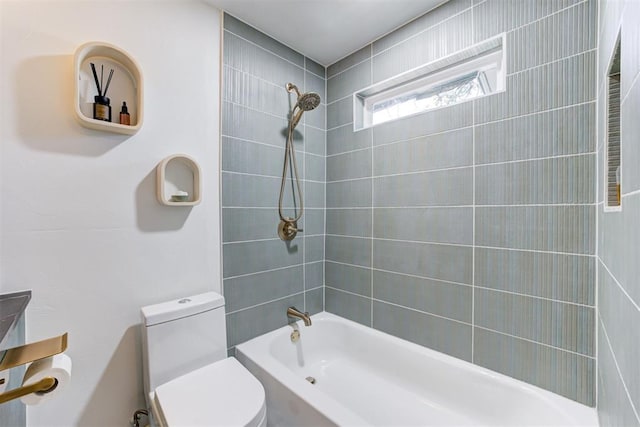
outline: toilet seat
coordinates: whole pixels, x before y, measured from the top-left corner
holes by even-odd
[[[156,420],[165,427],[190,426],[230,426],[257,427],[266,425],[265,391],[261,383],[232,356],[183,375],[157,387],[154,394],[152,406]]]

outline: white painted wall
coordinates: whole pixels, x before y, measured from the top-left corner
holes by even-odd
[[[209,290],[220,291],[219,178],[219,110],[220,12],[211,6],[197,1],[0,1],[0,156],[1,167],[0,292],[33,289],[33,298],[27,312],[28,342],[69,331],[69,354],[74,362],[72,386],[53,402],[29,408],[28,426],[127,426],[132,411],[143,406],[139,320],[139,306]],[[107,41],[127,51],[140,62],[145,78],[145,121],[140,133],[130,137],[80,128],[73,117],[73,54],[77,46],[91,40]],[[168,155],[182,152],[192,155],[202,166],[204,183],[203,203],[191,209],[163,207],[155,199],[155,165]]]

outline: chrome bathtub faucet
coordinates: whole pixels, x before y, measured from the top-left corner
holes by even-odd
[[[302,319],[304,322],[305,326],[311,326],[312,324],[309,313],[308,312],[304,312],[304,313],[292,306],[287,309],[287,316],[290,317]]]

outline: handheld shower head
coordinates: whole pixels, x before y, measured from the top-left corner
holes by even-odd
[[[308,92],[298,96],[298,100],[296,104],[301,110],[305,111],[309,111],[315,109],[319,105],[321,101],[320,96],[316,93],[312,92]]]
[[[321,100],[320,95],[314,92],[301,93],[297,87],[297,86],[292,83],[287,83],[286,89],[289,93],[294,92],[297,94],[297,101],[293,108],[290,124],[292,129],[296,127],[302,116],[303,112],[313,110],[320,104]]]

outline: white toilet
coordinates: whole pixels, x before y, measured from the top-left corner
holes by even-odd
[[[141,308],[142,322],[143,360],[145,397],[155,424],[166,427],[191,426],[227,426],[266,427],[265,391],[261,383],[233,357],[227,357],[224,298],[216,293],[210,292]]]

